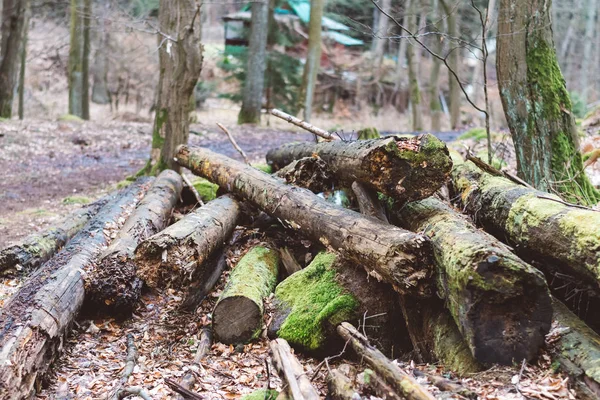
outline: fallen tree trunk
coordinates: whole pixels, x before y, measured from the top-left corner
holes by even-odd
[[[272,359],[275,366],[281,379],[286,383],[287,387],[286,391],[290,398],[294,400],[316,400],[320,399],[319,395],[315,388],[313,387],[302,366],[292,353],[289,345],[284,339],[274,339],[270,344]]]
[[[583,399],[597,399],[600,395],[600,336],[590,328],[558,300],[554,299],[553,305],[554,313],[553,329],[549,336],[549,349],[553,359],[559,362],[561,368],[571,379],[571,385],[576,391],[579,397]]]
[[[335,182],[332,172],[321,158],[317,157],[307,157],[295,160],[286,166],[278,170],[275,176],[282,178],[289,184],[305,188],[315,193],[325,192],[333,189]]]
[[[83,271],[108,243],[109,239],[103,232],[108,224],[115,225],[127,207],[131,206],[144,191],[148,183],[148,179],[140,179],[118,194],[111,196],[109,201],[87,225],[57,254],[42,266],[23,286],[0,312],[0,399],[21,399],[31,397],[43,376],[62,349],[63,341],[83,303],[84,297]]]
[[[243,256],[230,274],[229,280],[218,301],[212,314],[214,334],[219,341],[226,344],[236,344],[245,343],[258,337],[262,329],[264,308],[263,301],[276,288],[280,259],[278,251],[262,246],[256,246]]]
[[[149,287],[164,287],[168,286],[181,287],[192,281],[193,276],[204,273],[203,267],[205,262],[214,251],[223,246],[224,242],[230,237],[240,217],[240,205],[233,197],[226,195],[211,201],[204,206],[188,214],[179,221],[160,232],[140,243],[135,252],[135,261],[138,268],[138,274]]]
[[[0,273],[7,274],[26,272],[33,270],[52,257],[71,238],[89,222],[108,201],[109,197],[107,196],[74,212],[67,217],[59,226],[48,229],[42,232],[30,235],[21,242],[10,246],[0,252]]]
[[[343,262],[334,252],[322,252],[317,255],[307,267],[287,278],[277,286],[272,304],[274,309],[272,321],[269,327],[269,338],[279,337],[284,339],[293,347],[312,354],[333,354],[339,351],[343,345],[336,332],[336,326],[343,321],[360,322],[365,318],[369,319],[364,331],[387,352],[398,352],[402,350],[402,342],[399,338],[405,337],[404,324],[397,322],[403,320],[396,294],[389,285],[368,278],[366,273]]]
[[[355,327],[348,323],[344,322],[337,326],[337,331],[340,336],[349,343],[358,356],[373,368],[396,392],[401,394],[409,400],[433,400],[436,399],[412,377],[402,372],[400,368],[369,343],[368,339],[358,332]]]
[[[336,141],[331,142],[287,144],[267,152],[267,160],[276,170],[282,168],[295,160],[316,155],[325,161],[338,180],[349,185],[356,180],[397,200],[410,201],[426,198],[436,192],[447,179],[452,167],[452,162],[445,144],[434,136],[427,134],[413,138],[388,137],[380,139],[362,140],[350,142]]]
[[[344,375],[341,371],[337,369],[332,369],[329,373],[327,377],[328,390],[329,397],[334,400],[359,400],[362,398],[354,388],[350,379]]]
[[[361,385],[364,391],[368,392],[369,394],[373,394],[380,398],[384,400],[400,400],[403,398],[389,385],[378,375],[374,371],[370,369],[365,369],[362,373],[358,375],[357,380]]]
[[[552,309],[549,291],[543,274],[514,255],[509,248],[490,235],[476,228],[463,216],[442,202],[433,197],[420,201],[409,203],[403,207],[390,207],[390,213],[401,227],[427,235],[432,240],[436,272],[438,293],[443,299],[475,358],[483,364],[497,363],[507,365],[522,359],[530,360],[537,355],[551,326]]]
[[[552,264],[564,272],[592,282],[596,288],[600,288],[600,216],[600,212],[565,204],[556,196],[515,184],[507,179],[490,175],[481,171],[469,161],[455,167],[452,173],[453,187],[462,206],[485,230],[502,240],[507,240],[510,245],[514,246],[517,254],[529,261],[536,260],[542,265]]]
[[[352,183],[351,188],[356,197],[361,214],[373,217],[381,221],[386,223],[388,222],[388,218],[382,205],[378,200],[377,193],[363,184],[356,181]]]
[[[183,184],[181,176],[177,172],[170,170],[165,170],[156,179],[146,195],[141,201],[111,244],[104,252],[86,279],[86,301],[93,305],[96,310],[115,311],[120,314],[130,314],[141,293],[142,283],[135,273],[137,269],[133,260],[134,250],[139,242],[145,238],[161,230],[167,225],[174,207],[179,199]]]
[[[431,275],[430,244],[425,237],[363,216],[358,213],[333,206],[305,189],[286,185],[276,178],[224,156],[203,148],[190,149],[186,146],[180,146],[176,155],[179,163],[197,174],[205,177],[222,187],[248,199],[264,211],[282,220],[287,226],[304,234],[340,252],[344,257],[361,265],[373,276],[390,284],[399,292],[405,294],[430,295],[429,279]]]
[[[180,306],[181,309],[190,311],[194,311],[201,303],[215,286],[219,280],[223,272],[227,267],[227,258],[225,252],[221,251],[212,256],[209,260],[206,261],[207,264],[203,275],[190,284],[185,297]]]

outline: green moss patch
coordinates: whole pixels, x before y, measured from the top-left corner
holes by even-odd
[[[266,164],[262,164],[258,163],[260,164],[252,164],[251,166],[254,168],[266,173],[271,174],[273,173],[273,170],[271,165]]]
[[[268,389],[260,389],[256,391],[242,397],[242,400],[274,400],[278,397],[279,393],[277,390]]]
[[[219,186],[203,178],[197,177],[192,181],[192,184],[199,194],[204,202],[209,202],[217,197],[217,193]]]
[[[369,127],[359,130],[357,134],[359,140],[374,139],[382,137],[376,127]]]
[[[473,128],[462,134],[458,137],[458,140],[464,140],[473,139],[477,141],[482,140],[487,138],[487,133],[484,127],[477,127]]]
[[[91,199],[87,197],[83,196],[71,196],[64,198],[62,201],[63,204],[89,204],[91,201]]]
[[[275,294],[276,300],[289,309],[289,313],[277,333],[278,337],[284,338],[293,346],[298,346],[310,351],[320,350],[325,343],[327,325],[334,326],[353,317],[359,305],[358,300],[344,289],[336,280],[336,273],[333,265],[336,260],[336,255],[326,252],[318,254],[308,267],[294,274],[278,285]]]
[[[65,114],[60,116],[59,115],[58,121],[65,122],[83,122],[85,121],[81,118],[75,115],[69,114]]]

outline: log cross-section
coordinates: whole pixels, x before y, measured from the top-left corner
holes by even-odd
[[[247,199],[267,213],[280,219],[289,227],[340,252],[344,257],[365,268],[371,275],[392,285],[401,294],[430,295],[430,279],[433,269],[430,257],[431,249],[429,241],[422,235],[413,233],[381,222],[352,211],[334,206],[305,189],[287,185],[278,179],[227,157],[203,148],[191,148],[180,146],[176,155],[178,162],[185,167],[217,184],[222,188]]]

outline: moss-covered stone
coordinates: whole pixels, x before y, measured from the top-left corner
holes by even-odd
[[[333,266],[336,261],[337,256],[331,253],[324,252],[317,255],[308,267],[294,274],[278,285],[275,294],[276,301],[288,312],[276,335],[285,339],[293,346],[298,346],[309,351],[319,351],[326,342],[328,327],[334,326],[353,317],[359,306],[358,300],[348,293],[344,289],[336,280],[336,273]]]

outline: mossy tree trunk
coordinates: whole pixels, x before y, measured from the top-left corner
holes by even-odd
[[[584,204],[596,204],[600,199],[600,195],[591,184],[585,174],[579,148],[579,142],[570,97],[557,61],[553,38],[551,15],[551,1],[501,0],[499,10],[497,68],[501,99],[516,150],[518,171],[521,178],[540,190],[558,192],[569,201]]]
[[[308,52],[303,75],[300,98],[301,106],[304,111],[304,120],[310,121],[311,117],[314,94],[320,67],[321,51],[322,39],[321,41],[322,19],[325,0],[311,0],[309,31]]]
[[[24,35],[24,31],[28,24],[27,12],[29,5],[29,0],[3,0],[0,32],[1,36],[0,43],[0,118],[10,118],[12,115],[12,106],[15,86],[17,82],[20,50],[23,45]]]
[[[167,168],[179,171],[179,166],[173,159],[177,145],[188,143],[189,127],[190,98],[200,75],[202,65],[201,24],[200,6],[194,0],[175,0],[173,1],[161,1],[159,9],[159,23],[160,31],[158,35],[160,72],[155,109],[152,146],[149,162],[142,172],[154,175]]]
[[[407,55],[409,79],[410,102],[412,111],[412,130],[416,132],[423,130],[421,99],[421,92],[419,80],[419,65],[418,67],[416,52],[422,50],[414,44],[410,44],[407,48]],[[418,0],[410,0],[409,7],[407,13],[407,29],[411,32],[417,32],[417,7],[419,3]]]
[[[83,118],[83,67],[82,63],[83,59],[83,21],[82,17],[83,13],[83,0],[71,0],[70,5],[70,45],[69,50],[68,73],[69,94],[68,107],[69,114]]]
[[[247,76],[244,83],[242,107],[238,116],[238,124],[249,123],[260,123],[264,86],[266,63],[266,49],[269,24],[268,25],[269,8],[267,2],[252,2],[252,17],[250,34],[248,51],[247,70]]]

